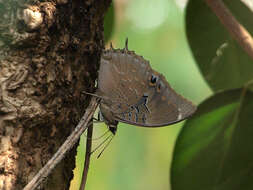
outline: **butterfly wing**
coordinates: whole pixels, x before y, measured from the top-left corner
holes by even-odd
[[[134,52],[124,50],[112,50],[112,49],[104,52],[101,59],[99,73],[97,94],[103,97],[102,103],[109,105],[113,113],[121,113],[127,111],[131,105],[136,105],[142,96],[144,91],[146,91],[148,88],[144,82],[141,78],[143,75],[151,69],[147,61],[143,62],[143,58],[134,54]]]
[[[165,78],[151,68],[149,62],[142,57],[137,55],[132,51],[128,51],[126,48],[122,50],[108,50],[103,54],[100,65],[98,83],[98,89],[97,93],[104,98],[101,103],[109,106],[115,120],[140,126],[153,127],[164,126],[178,122],[186,118],[195,112],[196,108],[193,104],[175,92],[169,85]]]
[[[158,127],[165,126],[176,123],[183,120],[187,118],[191,115],[196,111],[196,107],[190,102],[174,91],[169,85],[165,79],[162,75],[157,75],[158,77],[156,86],[152,87],[147,91],[139,102],[135,105],[131,106],[129,110],[115,116],[118,121],[146,127]]]

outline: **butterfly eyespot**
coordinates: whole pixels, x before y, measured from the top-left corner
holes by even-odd
[[[158,77],[152,74],[150,78],[150,82],[148,83],[152,86],[155,86],[157,82],[158,78]]]
[[[157,81],[157,79],[158,77],[154,75],[151,75],[151,83],[155,84]]]

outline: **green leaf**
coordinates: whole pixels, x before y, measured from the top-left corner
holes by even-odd
[[[195,115],[186,122],[177,140],[174,152],[171,171],[171,184],[173,190],[237,190],[241,189],[246,190],[253,190],[253,185],[252,181],[253,173],[253,112],[253,95],[252,91],[244,89],[235,89],[218,93],[205,101],[199,106]]]
[[[253,61],[231,36],[220,22],[217,17],[206,4],[204,0],[190,0],[186,10],[186,31],[189,44],[198,65],[204,77],[212,89],[216,91],[222,89],[229,89],[242,87],[245,83],[253,78]],[[253,35],[253,14],[241,1],[237,0],[233,1],[229,0],[224,0],[224,2],[232,13],[241,24]]]
[[[112,35],[114,26],[114,22],[115,18],[114,13],[114,3],[112,2],[105,16],[104,21],[104,34],[105,42],[108,42],[110,39]]]

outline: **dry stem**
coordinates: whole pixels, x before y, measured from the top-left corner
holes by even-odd
[[[231,13],[225,5],[222,0],[205,0],[208,6],[209,6],[219,19],[220,21],[225,27],[229,32],[234,39],[236,40],[249,56],[253,59],[253,40],[250,34],[236,19]]]
[[[92,141],[93,126],[90,126],[88,129],[87,135],[86,146],[85,160],[83,172],[82,177],[81,184],[79,190],[84,190],[85,188],[86,183],[87,179],[88,172],[89,168],[90,158],[91,153]]]
[[[45,177],[46,178],[59,162],[64,158],[66,154],[74,145],[78,140],[83,132],[87,129],[89,122],[92,118],[95,111],[98,105],[98,103],[97,98],[93,97],[92,97],[91,101],[84,115],[81,119],[77,126],[71,134],[63,144],[54,155],[47,163],[35,176],[25,187],[23,190],[35,190]]]

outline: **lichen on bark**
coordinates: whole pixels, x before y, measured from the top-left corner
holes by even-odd
[[[0,189],[15,190],[22,189],[51,157],[77,124],[89,102],[90,97],[83,95],[83,91],[93,91],[97,74],[101,52],[104,47],[103,34],[103,17],[111,0],[102,1],[94,0],[73,0],[37,1],[25,0],[19,1],[6,0],[0,2]],[[75,147],[58,166],[46,181],[41,185],[41,189],[68,189],[72,175],[72,171],[75,165]]]

